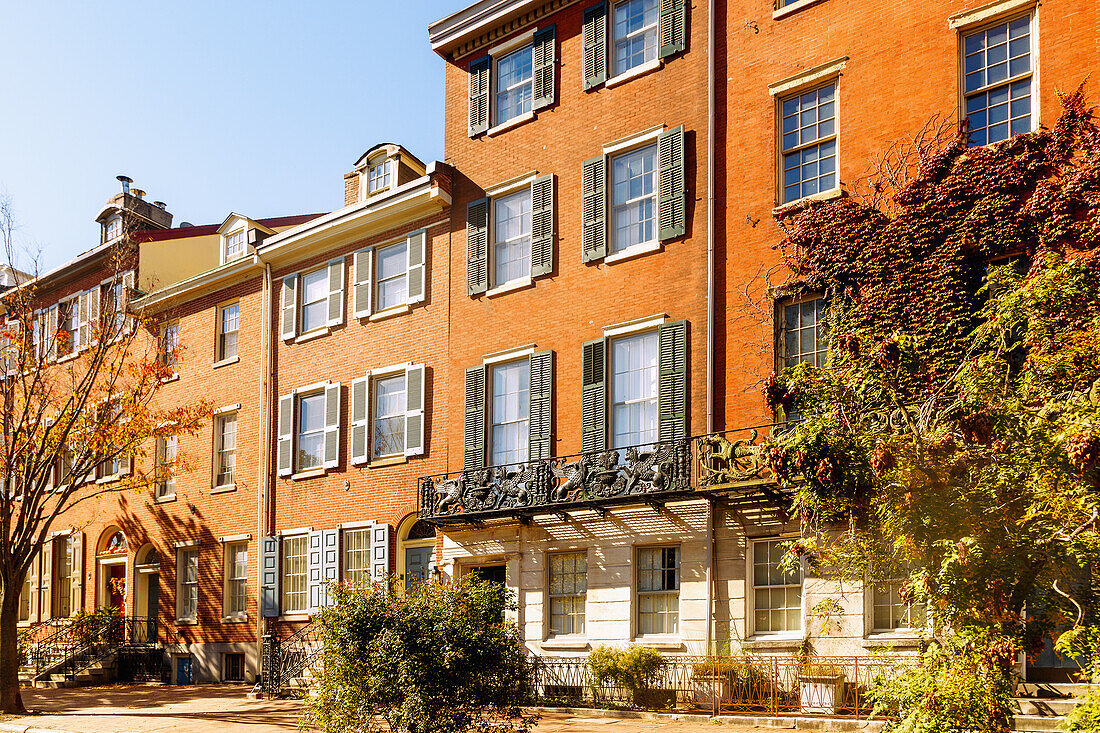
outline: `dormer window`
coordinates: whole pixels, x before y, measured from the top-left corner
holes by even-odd
[[[389,158],[384,159],[371,165],[368,170],[368,195],[372,195],[388,189],[393,185],[393,160]]]
[[[106,225],[106,237],[105,241],[110,241],[120,236],[122,232],[122,227],[121,216],[116,215],[109,219]]]
[[[227,262],[243,257],[245,254],[246,233],[243,228],[225,235],[224,240],[224,261]]]

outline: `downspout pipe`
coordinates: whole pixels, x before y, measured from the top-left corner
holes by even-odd
[[[707,285],[706,370],[706,429],[709,434],[715,432],[715,376],[714,372],[715,328],[715,295],[716,285],[715,262],[715,170],[716,90],[715,34],[716,20],[715,0],[708,0],[707,31],[707,100],[708,104],[707,139]],[[715,507],[713,502],[707,501],[706,589],[705,594],[707,613],[705,639],[707,655],[711,654],[713,649],[715,560],[714,517]]]
[[[261,292],[261,408],[258,447],[259,490],[258,505],[258,546],[262,544],[263,538],[269,535],[271,524],[270,453],[272,370],[271,347],[271,265],[265,261]],[[257,615],[257,658],[262,660],[265,620],[262,614],[262,591],[261,582],[256,582]],[[258,563],[258,573],[263,573]]]

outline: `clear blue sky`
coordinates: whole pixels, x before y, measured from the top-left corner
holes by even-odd
[[[20,229],[16,236],[21,245],[40,252],[39,271],[54,267],[98,242],[95,214],[119,188],[115,175],[128,174],[150,199],[166,201],[177,222],[219,223],[231,209],[254,218],[333,210],[342,206],[342,176],[365,150],[377,142],[400,142],[426,162],[442,157],[443,62],[427,44],[427,24],[467,5],[468,0],[341,0],[306,2],[221,1],[94,3],[72,0],[27,3],[8,0],[0,5],[0,193],[11,200]]]

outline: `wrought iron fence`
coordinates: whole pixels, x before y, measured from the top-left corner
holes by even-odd
[[[613,681],[597,682],[587,664],[587,657],[543,657],[534,659],[534,701],[542,705],[591,705],[606,707],[693,711],[714,714],[751,714],[775,716],[830,716],[868,718],[874,711],[873,699],[869,693],[874,687],[897,673],[911,661],[904,657],[813,657],[809,662],[789,656],[747,656],[731,658],[682,656],[667,658],[656,677],[640,688],[631,689]]]
[[[323,652],[319,622],[311,621],[285,638],[281,638],[276,634],[268,634],[263,639],[263,671],[261,683],[265,696],[274,697],[294,688],[302,686],[298,684],[322,660]]]
[[[91,615],[77,619],[70,623],[55,627],[51,632],[43,634],[34,645],[27,649],[27,664],[33,666],[36,677],[48,673],[70,677],[128,644],[141,647],[157,645],[157,618],[134,617],[128,618]]]

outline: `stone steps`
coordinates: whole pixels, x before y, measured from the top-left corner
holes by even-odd
[[[1062,725],[1065,720],[1063,716],[1047,717],[1049,716],[1018,715],[1013,718],[1012,725],[1012,729],[1024,733],[1046,733],[1065,730]]]

